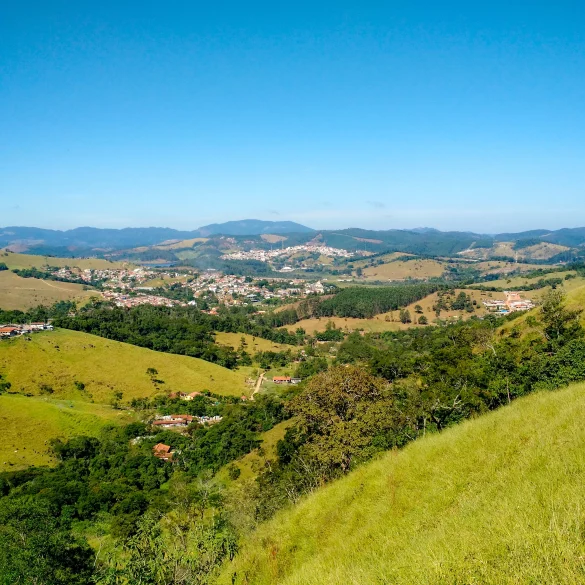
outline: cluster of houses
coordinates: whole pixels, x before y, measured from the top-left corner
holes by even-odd
[[[133,307],[146,304],[157,306],[162,306],[171,307],[177,305],[185,306],[185,303],[159,296],[145,294],[129,295],[126,293],[111,291],[107,291],[102,294],[106,300],[112,301],[119,307]]]
[[[495,312],[503,314],[507,314],[512,312],[529,310],[535,307],[534,302],[529,299],[522,299],[519,293],[514,291],[504,291],[505,296],[505,300],[484,300],[483,304],[489,312]]]
[[[21,324],[14,324],[0,325],[0,338],[9,338],[46,330],[53,331],[53,325],[49,323],[39,322],[33,322],[35,323]]]
[[[301,378],[297,378],[286,376],[276,376],[271,380],[276,384],[299,384],[302,380]]]
[[[247,251],[238,251],[222,255],[221,259],[244,260],[256,260],[264,262],[268,262],[273,259],[282,256],[292,256],[296,254],[304,252],[313,253],[317,253],[320,255],[330,257],[351,257],[355,254],[344,249],[335,248],[323,245],[308,244],[294,246],[272,250],[254,249]]]
[[[185,414],[175,414],[171,415],[167,415],[159,417],[151,423],[155,427],[170,429],[181,428],[186,427],[195,422],[196,423],[206,425],[214,425],[222,420],[222,416],[196,416]]]

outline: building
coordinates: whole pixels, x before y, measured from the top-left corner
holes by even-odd
[[[20,334],[20,332],[19,328],[10,326],[6,326],[4,327],[0,327],[0,337],[13,337],[19,334]]]
[[[280,384],[287,383],[285,384],[290,384],[291,382],[291,377],[281,376],[275,376],[277,377],[273,377],[273,383]]]
[[[164,461],[172,461],[172,455],[171,446],[167,445],[163,443],[159,443],[153,447],[153,456]]]

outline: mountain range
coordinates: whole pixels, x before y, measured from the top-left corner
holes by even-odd
[[[16,252],[70,256],[100,255],[127,250],[201,238],[208,238],[207,247],[220,247],[221,236],[229,236],[237,239],[239,244],[265,247],[270,246],[267,234],[285,237],[288,245],[302,244],[312,240],[331,246],[349,249],[364,249],[376,253],[395,251],[418,254],[439,255],[469,254],[477,258],[482,257],[478,250],[492,249],[492,255],[513,256],[516,250],[547,246],[547,258],[569,252],[582,253],[585,245],[585,227],[554,230],[539,229],[515,233],[481,234],[470,232],[442,231],[433,228],[421,227],[410,229],[369,230],[357,228],[337,230],[318,230],[290,221],[266,221],[252,219],[206,225],[190,231],[158,227],[111,229],[81,227],[65,231],[15,226],[0,228],[0,246]],[[506,248],[502,243],[511,243]]]

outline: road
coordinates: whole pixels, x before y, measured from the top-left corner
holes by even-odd
[[[251,400],[255,400],[254,399],[255,394],[259,392],[266,372],[262,372],[258,378],[257,382],[256,383],[255,388],[251,396]]]

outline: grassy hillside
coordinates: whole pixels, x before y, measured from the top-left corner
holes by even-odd
[[[125,411],[115,410],[108,406],[88,403],[4,394],[0,396],[0,471],[14,470],[31,465],[47,465],[55,462],[48,450],[50,438],[67,438],[80,435],[96,436],[105,423],[127,423],[133,421],[133,415]]]
[[[84,290],[84,285],[31,278],[23,278],[10,271],[0,271],[0,308],[7,310],[24,310],[41,305],[51,305],[58,301],[65,300],[86,301],[92,296],[100,296],[100,292],[93,290]]]
[[[12,385],[12,391],[40,395],[42,385],[52,387],[54,397],[109,403],[115,390],[123,392],[123,402],[138,397],[151,397],[161,392],[206,390],[223,395],[240,395],[246,391],[244,372],[233,371],[199,359],[154,351],[75,331],[58,330],[31,335],[29,342],[24,338],[0,341],[0,371]],[[156,376],[164,384],[154,384],[145,371],[149,368],[154,368],[159,372]],[[85,390],[81,391],[75,388],[74,381],[85,383]]]
[[[246,349],[247,352],[252,354],[261,351],[276,351],[274,352],[285,351],[289,349],[294,351],[299,349],[292,346],[273,342],[262,338],[254,337],[248,334],[223,332],[217,332],[215,335],[215,341],[219,344],[232,347],[236,349],[240,346],[242,337],[244,338],[247,344]]]
[[[47,265],[61,267],[77,267],[81,269],[109,269],[122,268],[129,265],[125,262],[111,262],[105,259],[87,258],[61,258],[55,257],[14,253],[3,250],[0,253],[0,262],[4,262],[11,269],[37,268],[39,269]]]
[[[464,423],[441,434],[416,441],[403,450],[390,453],[311,495],[294,508],[279,513],[273,520],[260,528],[223,572],[220,584],[308,585],[389,583],[400,584],[577,584],[585,579],[585,540],[583,536],[583,487],[585,480],[585,383],[555,392],[535,394],[481,418]]]

